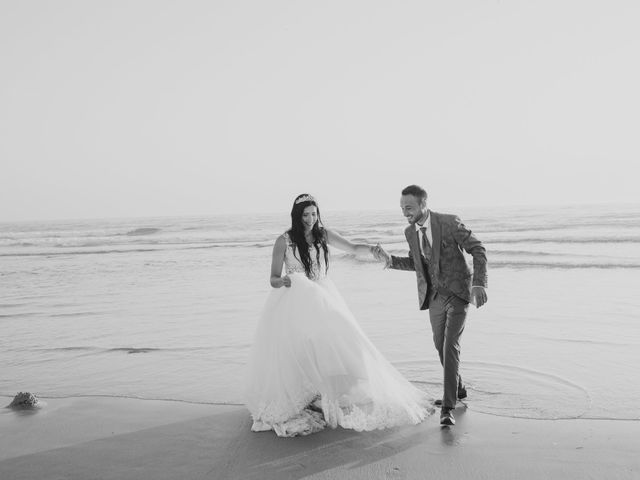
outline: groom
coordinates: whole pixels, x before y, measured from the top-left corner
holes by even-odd
[[[457,399],[466,399],[467,393],[459,373],[460,349],[460,338],[464,328],[469,302],[474,303],[478,309],[487,301],[487,290],[486,251],[482,244],[457,216],[434,212],[427,209],[427,191],[416,185],[411,185],[402,190],[401,203],[402,212],[410,224],[404,231],[410,249],[408,257],[391,256],[378,244],[375,250],[376,256],[386,262],[387,268],[416,271],[420,310],[428,309],[434,340],[444,371],[444,395],[441,402],[435,402],[442,405],[440,423],[445,426],[455,424],[453,413]],[[473,256],[473,274],[469,269],[462,250]]]

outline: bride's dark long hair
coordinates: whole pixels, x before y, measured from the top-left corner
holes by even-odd
[[[291,213],[291,229],[287,231],[293,245],[294,254],[296,254],[302,263],[307,277],[311,277],[312,262],[309,249],[308,244],[305,238],[304,227],[302,220],[304,209],[310,206],[315,206],[317,210],[317,220],[312,229],[313,243],[316,253],[316,260],[320,265],[320,250],[323,250],[325,262],[325,271],[328,270],[329,260],[327,242],[327,233],[323,226],[318,205],[315,199],[310,194],[301,194],[295,198]]]

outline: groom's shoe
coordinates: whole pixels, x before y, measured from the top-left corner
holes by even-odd
[[[463,400],[467,398],[467,391],[465,387],[460,387],[459,389],[458,387],[457,397],[459,400]]]
[[[452,412],[453,408],[449,408],[443,407],[441,411],[440,421],[440,425],[443,426],[451,426],[455,425],[455,419]]]
[[[463,400],[467,398],[467,391],[465,387],[460,387],[458,390],[457,397],[459,400]],[[435,400],[434,405],[440,407],[442,406],[442,399],[439,399]]]

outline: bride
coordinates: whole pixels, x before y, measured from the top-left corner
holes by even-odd
[[[253,419],[252,431],[274,430],[278,436],[306,435],[321,430],[327,426],[366,431],[420,422],[433,411],[431,398],[406,380],[381,354],[365,335],[327,274],[329,263],[329,245],[353,253],[373,253],[373,246],[352,243],[335,232],[323,227],[317,202],[311,195],[303,194],[296,197],[291,213],[291,229],[277,238],[273,251],[270,282],[273,289],[268,297],[260,318],[250,356],[246,402]],[[283,264],[286,272],[282,275]]]

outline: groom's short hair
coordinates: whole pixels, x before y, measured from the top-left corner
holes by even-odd
[[[422,201],[427,201],[427,192],[421,187],[417,185],[409,185],[402,190],[402,195],[412,195],[418,199]]]

